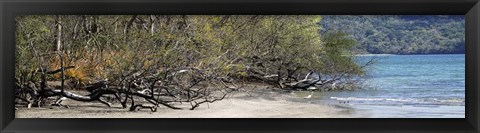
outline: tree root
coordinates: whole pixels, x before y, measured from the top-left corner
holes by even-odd
[[[141,104],[137,104],[135,105],[130,108],[130,111],[138,111],[142,108],[147,108],[151,110],[152,112],[156,112],[157,110],[157,106],[150,106]]]

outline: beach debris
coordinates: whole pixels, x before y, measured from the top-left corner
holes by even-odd
[[[313,93],[313,92],[312,90],[311,94],[303,98],[306,99],[310,99],[312,97]]]
[[[312,97],[312,95],[309,95],[303,98],[308,99]]]
[[[317,90],[318,88],[314,86],[311,86],[306,89],[308,90]]]
[[[313,90],[314,89],[316,89],[315,85],[322,84],[322,82],[319,74],[314,72],[315,71],[310,71],[305,77],[304,79],[297,82],[287,83],[285,83],[285,85],[291,88],[292,88],[308,89],[309,88]]]
[[[175,71],[170,71],[163,76],[155,75],[149,75],[137,74],[125,75],[120,79],[126,79],[121,82],[108,81],[108,79],[102,80],[87,85],[80,90],[86,90],[87,94],[82,94],[72,91],[67,91],[62,85],[59,89],[45,85],[48,81],[44,78],[40,79],[41,84],[37,85],[32,82],[31,85],[27,83],[17,83],[16,97],[28,103],[27,107],[31,107],[34,102],[36,107],[41,107],[49,98],[58,97],[50,106],[52,110],[61,107],[69,108],[69,105],[62,105],[61,102],[67,99],[76,101],[89,102],[97,101],[106,105],[112,108],[112,102],[116,100],[125,108],[130,104],[130,111],[137,111],[143,108],[149,109],[153,112],[156,112],[157,108],[162,105],[171,109],[188,109],[193,110],[202,104],[207,103],[212,103],[224,99],[228,94],[241,88],[233,83],[226,83],[219,79],[215,78],[215,75],[209,75],[212,73],[205,73],[203,69],[195,68],[186,68]],[[191,107],[177,107],[174,103],[190,103]],[[210,89],[214,87],[205,87],[205,84],[213,84],[222,89]],[[158,84],[159,81],[171,84]],[[43,77],[50,73],[41,73]],[[63,77],[61,79],[63,83],[66,79]],[[142,102],[135,104],[139,100],[143,100]],[[126,103],[131,101],[131,104]]]

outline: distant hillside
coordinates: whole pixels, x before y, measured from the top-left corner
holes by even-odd
[[[320,23],[323,28],[322,32],[329,30],[340,30],[349,34],[352,38],[356,40],[358,44],[355,50],[361,53],[386,54],[443,54],[464,53],[465,38],[465,29],[464,16],[420,16],[416,15],[400,16],[383,16],[361,15],[357,16],[347,15],[337,15],[333,16],[325,15]]]

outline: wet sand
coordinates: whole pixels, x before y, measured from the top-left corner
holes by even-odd
[[[337,118],[368,117],[365,113],[361,113],[361,111],[346,107],[306,102],[295,102],[295,99],[304,99],[301,97],[295,97],[292,92],[265,88],[261,89],[251,90],[247,92],[240,92],[234,93],[222,101],[218,101],[213,103],[203,104],[195,110],[175,110],[163,107],[158,108],[157,112],[152,112],[148,109],[143,109],[136,112],[132,112],[127,109],[122,109],[118,103],[114,104],[112,108],[98,102],[81,102],[70,100],[63,101],[63,105],[69,105],[69,109],[62,107],[45,107],[41,108],[35,107],[28,109],[24,107],[20,107],[16,112],[16,118]],[[189,103],[184,103],[186,107]]]

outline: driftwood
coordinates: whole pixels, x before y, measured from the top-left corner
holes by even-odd
[[[236,89],[237,88],[228,87],[220,79],[219,81],[223,83],[225,88],[229,88],[231,90],[224,93],[219,97],[211,96],[212,93],[205,88],[199,87],[201,88],[195,87],[203,82],[217,79],[206,77],[200,72],[203,70],[191,68],[189,69],[183,69],[173,72],[168,80],[176,80],[171,78],[177,75],[185,74],[194,76],[191,78],[199,78],[192,81],[189,85],[176,89],[166,86],[170,85],[155,84],[161,80],[157,79],[150,79],[143,76],[143,77],[137,74],[133,76],[136,79],[130,79],[127,85],[109,85],[110,83],[106,80],[99,81],[95,83],[89,84],[83,89],[90,93],[86,95],[77,94],[73,92],[64,90],[64,88],[56,89],[40,86],[40,90],[32,81],[29,84],[16,86],[17,90],[16,95],[18,99],[27,103],[29,108],[34,102],[37,107],[42,106],[41,102],[48,97],[57,97],[54,103],[50,105],[57,106],[64,106],[68,108],[68,106],[60,104],[62,101],[68,99],[77,101],[88,102],[98,101],[110,107],[112,104],[101,98],[114,96],[121,104],[125,109],[129,100],[131,102],[129,110],[132,111],[136,111],[142,108],[147,108],[154,112],[155,112],[160,105],[172,109],[184,109],[179,107],[176,107],[170,103],[179,103],[186,102],[192,104],[190,110],[197,108],[200,104],[213,102],[224,99],[228,93]],[[150,105],[142,104],[135,104],[135,97],[143,99]],[[28,94],[31,98],[29,99],[19,94]],[[198,72],[196,73],[188,74],[187,72]],[[56,70],[51,73],[58,73],[58,71]],[[173,100],[168,100],[168,97],[173,98]],[[45,83],[48,81],[44,80],[40,81]],[[141,81],[140,85],[136,81]],[[138,91],[138,89],[142,89],[142,91]]]
[[[130,111],[137,111],[141,109],[139,108],[147,108],[151,110],[152,112],[156,112],[157,110],[157,106],[152,106],[140,104],[137,104],[133,106],[130,108]]]
[[[33,42],[30,43],[31,50],[37,61],[38,68],[34,71],[32,75],[39,74],[40,78],[36,80],[33,75],[30,79],[16,79],[16,91],[15,95],[18,100],[27,103],[27,107],[35,106],[42,107],[49,99],[56,98],[51,105],[58,106],[62,106],[61,102],[67,99],[84,102],[99,102],[111,107],[112,103],[106,101],[105,98],[113,97],[120,102],[123,108],[127,108],[130,101],[130,111],[134,111],[140,108],[149,108],[153,111],[156,111],[157,107],[161,106],[173,109],[183,109],[185,108],[176,107],[174,103],[190,103],[192,110],[196,108],[201,104],[222,100],[228,93],[224,93],[220,96],[214,96],[216,90],[212,86],[218,87],[221,91],[223,87],[228,88],[222,84],[218,83],[217,75],[212,74],[209,70],[205,70],[193,67],[178,67],[164,68],[160,65],[146,69],[141,67],[144,63],[139,62],[132,65],[133,70],[127,70],[117,75],[113,81],[104,80],[89,84],[84,87],[75,86],[77,90],[86,90],[89,94],[83,95],[68,90],[65,84],[66,78],[65,71],[69,69],[75,68],[75,66],[66,66],[65,59],[65,52],[61,46],[60,38],[57,36],[57,44],[56,51],[44,54],[40,54],[34,47]],[[48,61],[44,61],[44,56],[58,56],[60,60],[60,68],[53,70],[48,69]],[[51,87],[47,82],[48,75],[61,73],[60,88]],[[136,19],[135,15],[128,23],[124,32],[127,33]],[[57,33],[60,37],[61,31],[61,23],[58,17],[57,24]],[[143,103],[135,103],[138,99],[146,101]],[[157,72],[163,68],[164,72]]]
[[[323,82],[320,77],[319,74],[314,73],[316,72],[311,71],[306,75],[304,79],[296,82],[288,83],[284,83],[282,84],[290,88],[301,89],[307,89],[312,87],[319,86],[323,85]]]

